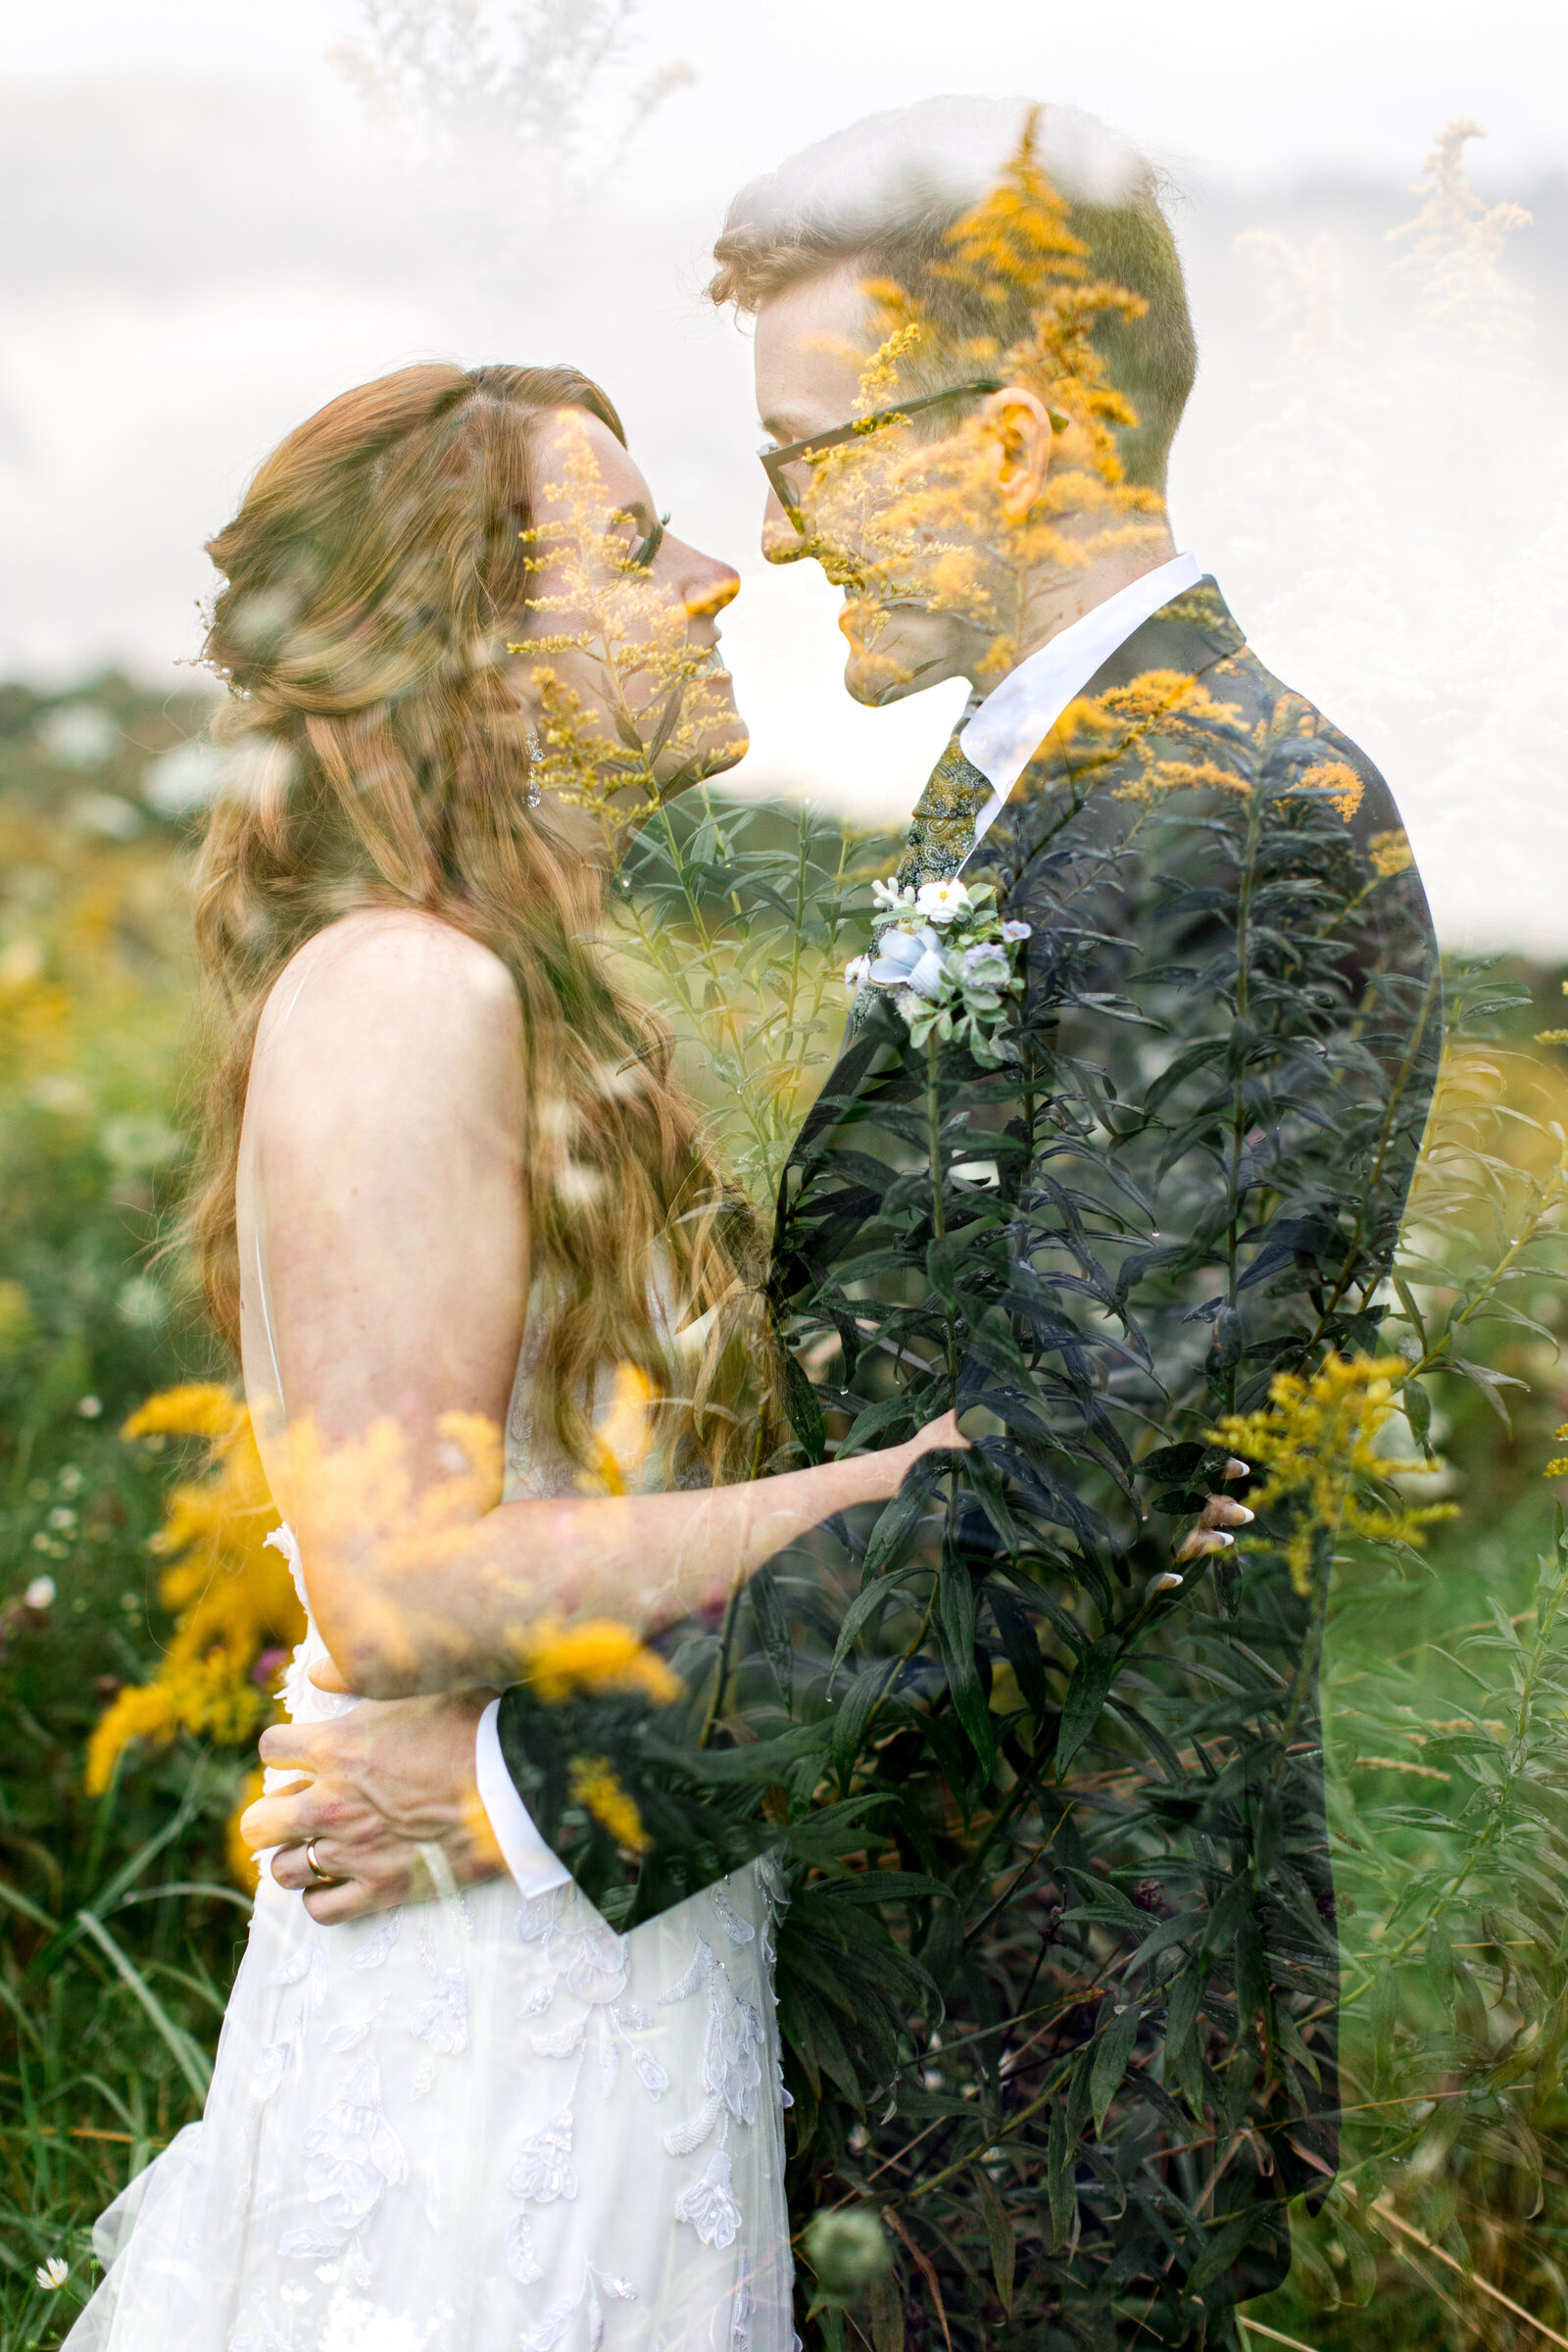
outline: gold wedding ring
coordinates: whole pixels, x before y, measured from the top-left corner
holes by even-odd
[[[340,1883],[320,1867],[315,1852],[316,1841],[314,1838],[306,1842],[304,1849],[305,1860],[315,1882],[323,1886],[332,1886]]]

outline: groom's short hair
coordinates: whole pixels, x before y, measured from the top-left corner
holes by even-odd
[[[1117,436],[1128,480],[1163,488],[1169,450],[1196,375],[1197,351],[1179,253],[1160,202],[1161,181],[1151,164],[1107,125],[1072,107],[1034,107],[1026,100],[940,98],[863,120],[794,156],[736,195],[715,247],[710,298],[752,313],[790,285],[853,262],[867,280],[892,279],[921,303],[945,341],[957,350],[978,335],[1000,334],[1004,346],[1026,336],[1037,292],[1019,286],[1012,315],[1001,318],[979,292],[952,273],[947,232],[1003,174],[1035,112],[1038,160],[1068,206],[1068,227],[1085,245],[1088,273],[1142,295],[1148,310],[1134,320],[1114,311],[1101,318],[1094,338],[1110,379],[1138,412],[1139,422]],[[919,367],[909,368],[911,389],[936,389],[953,377],[949,369],[928,385]]]

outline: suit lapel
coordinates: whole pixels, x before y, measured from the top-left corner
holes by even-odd
[[[1200,675],[1246,644],[1212,577],[1207,575],[1147,619],[1102,665],[1044,740],[997,817],[963,867],[965,878],[992,881],[1004,898],[1053,822],[1087,791],[1094,777],[1122,754],[1139,728],[1149,728]],[[854,1031],[794,1145],[781,1184],[779,1206],[781,1221],[841,1118],[900,1060],[896,1046],[886,1033],[886,1009]],[[1136,716],[1095,711],[1098,699],[1152,673],[1159,674],[1162,689],[1155,709]]]
[[[1159,716],[1184,695],[1196,679],[1246,644],[1211,575],[1205,576],[1153,614],[1108,657],[1049,732],[964,868],[965,879],[992,881],[1004,897],[1051,826],[1064,814],[1064,807],[1082,799],[1098,775],[1122,756],[1136,733],[1157,727]],[[1141,678],[1158,679],[1156,705],[1137,711],[1104,708],[1103,699]]]

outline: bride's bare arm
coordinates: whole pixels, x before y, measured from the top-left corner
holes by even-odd
[[[291,1429],[310,1423],[326,1453],[362,1446],[376,1422],[396,1424],[412,1510],[453,1466],[438,1423],[454,1410],[503,1425],[522,1337],[529,1270],[520,1152],[525,1127],[520,1009],[508,974],[490,953],[431,917],[366,911],[320,935],[286,973],[263,1018],[247,1105],[241,1191],[241,1264],[264,1232],[270,1337],[259,1325],[259,1298],[247,1298],[244,1336],[248,1390],[267,1392],[273,1358]],[[962,1444],[949,1415],[904,1446],[742,1486],[633,1496],[580,1496],[501,1503],[444,1554],[343,1530],[340,1498],[306,1492],[277,1435],[263,1435],[277,1502],[299,1531],[314,1615],[351,1688],[378,1697],[516,1679],[519,1634],[547,1615],[612,1615],[643,1630],[696,1606],[841,1508],[891,1496],[922,1450]]]

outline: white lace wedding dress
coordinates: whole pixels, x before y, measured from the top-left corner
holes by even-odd
[[[795,2339],[771,1957],[780,1881],[766,1858],[618,1937],[572,1884],[523,1901],[509,1879],[350,1926],[322,1928],[264,1872],[202,2122],[186,2128],[100,2219],[94,2242],[109,2275],[68,2338],[68,2352],[788,2352]],[[508,1423],[508,1495],[546,1491],[531,1443],[524,1368]],[[356,1703],[318,1693],[306,1674],[325,1649],[312,1623],[284,1686],[290,1715],[318,1719]],[[280,1533],[300,1583],[297,1546]]]

